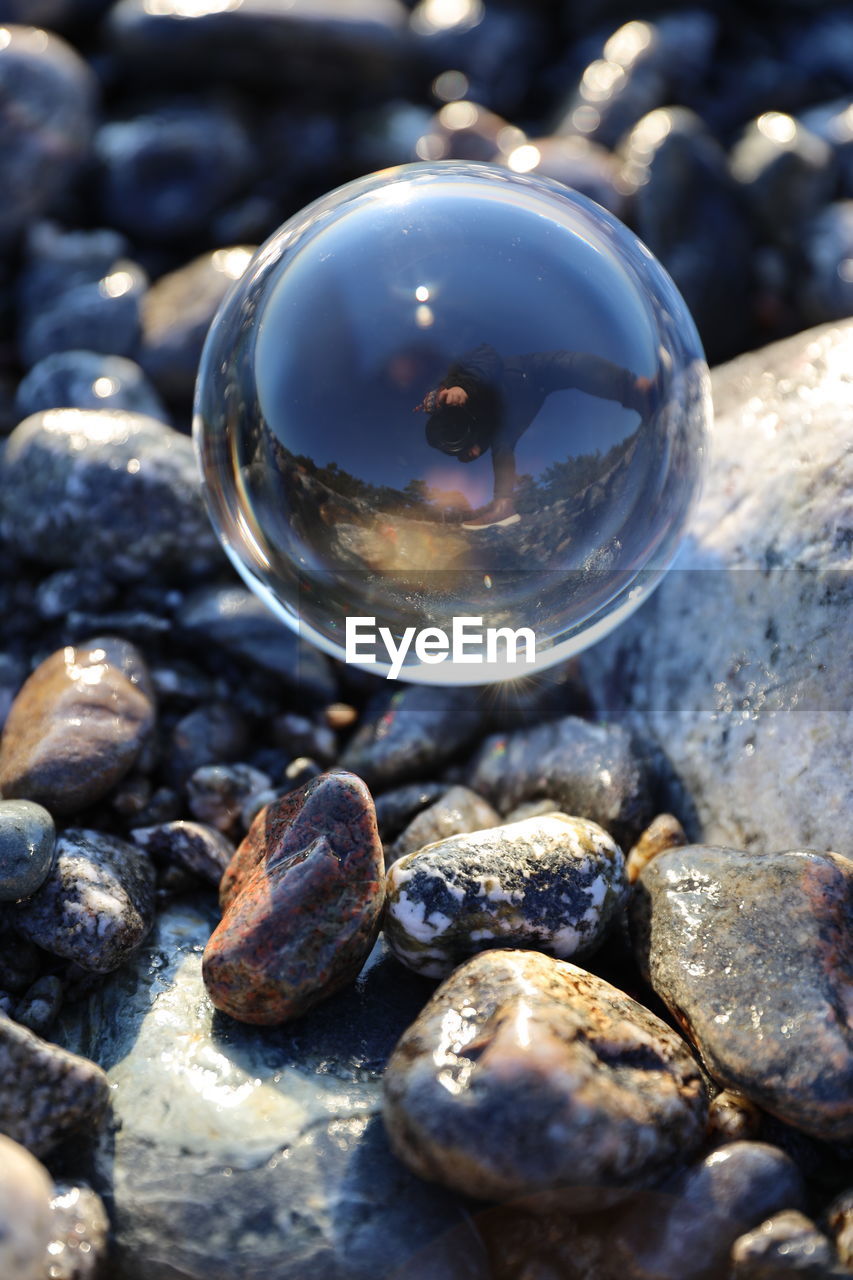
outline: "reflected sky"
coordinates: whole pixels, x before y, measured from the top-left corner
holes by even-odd
[[[653,376],[657,359],[650,316],[619,263],[581,235],[567,237],[565,228],[540,213],[520,208],[499,186],[491,196],[479,198],[461,223],[458,194],[433,193],[427,218],[420,204],[373,201],[356,215],[323,227],[285,263],[260,315],[255,351],[255,371],[260,408],[271,431],[292,453],[307,455],[321,466],[331,462],[371,483],[403,488],[416,477],[437,488],[460,488],[474,505],[490,497],[491,466],[485,457],[466,468],[426,443],[424,417],[411,412],[427,391],[440,383],[453,363],[485,342],[503,357],[559,349],[593,352],[638,375]],[[638,427],[636,412],[572,389],[553,393],[516,447],[518,473],[539,476],[548,465],[572,455],[606,451]]]

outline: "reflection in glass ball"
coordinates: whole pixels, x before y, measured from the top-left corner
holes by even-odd
[[[697,488],[709,409],[707,369],[693,321],[669,277],[639,241],[607,212],[558,184],[475,163],[449,162],[405,166],[347,184],[293,217],[263,246],[224,303],[208,337],[197,386],[195,429],[209,510],[228,553],[242,576],[293,628],[331,654],[344,658],[347,619],[375,619],[376,632],[359,623],[358,662],[381,674],[391,667],[383,626],[397,651],[409,633],[401,677],[439,683],[481,683],[540,671],[603,636],[643,600],[672,560]],[[432,627],[451,637],[454,617],[482,619],[482,642],[471,623],[455,659],[432,630],[416,650],[411,635]],[[514,662],[497,632],[499,628],[533,630],[536,663]]]

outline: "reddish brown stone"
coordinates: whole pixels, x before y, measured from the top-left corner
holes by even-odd
[[[378,935],[384,896],[383,853],[378,834],[372,797],[360,777],[341,771],[320,775],[262,810],[236,853],[220,887],[224,916],[206,947],[203,970],[205,983],[214,1006],[243,1022],[274,1025],[295,1017],[355,979]]]

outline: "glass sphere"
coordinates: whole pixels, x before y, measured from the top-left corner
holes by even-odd
[[[708,373],[695,325],[670,278],[641,242],[607,211],[557,183],[482,164],[446,162],[405,165],[345,185],[294,216],[265,243],[224,302],[207,338],[198,380],[194,429],[209,510],[225,549],[243,578],[289,625],[328,653],[382,674],[440,684],[493,682],[542,670],[602,637],[645,599],[673,558],[698,486],[710,409]]]

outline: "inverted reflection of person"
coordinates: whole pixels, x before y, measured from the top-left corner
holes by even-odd
[[[653,380],[633,373],[594,354],[561,350],[502,358],[493,347],[485,343],[452,364],[440,386],[429,392],[415,409],[430,414],[426,427],[427,443],[462,462],[472,462],[491,448],[494,477],[493,499],[485,509],[463,524],[464,529],[480,529],[517,523],[520,519],[512,497],[516,479],[515,445],[534,420],[550,393],[572,388],[600,398],[615,401],[645,417],[652,407]]]

